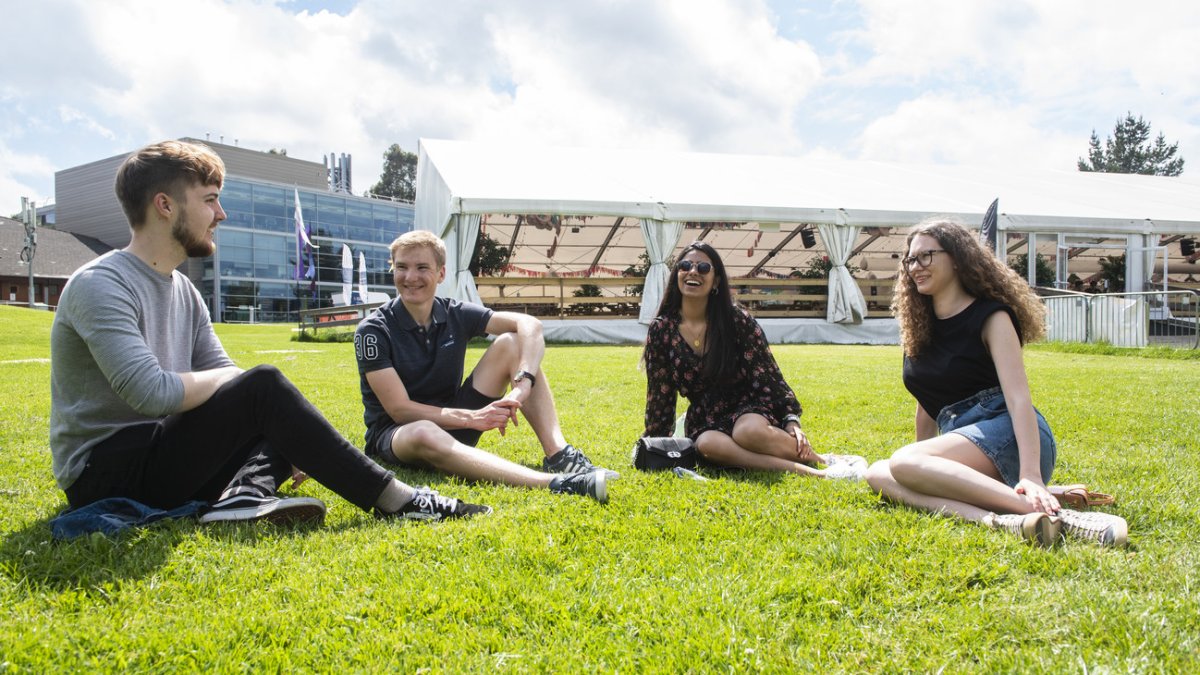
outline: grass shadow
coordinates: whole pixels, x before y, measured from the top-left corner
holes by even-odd
[[[141,579],[152,575],[166,565],[181,542],[194,538],[198,530],[204,530],[209,539],[229,544],[251,544],[306,535],[314,531],[354,529],[362,525],[357,522],[346,522],[327,527],[318,523],[275,525],[267,523],[222,523],[202,525],[192,517],[170,520],[161,520],[145,526],[132,527],[115,535],[95,533],[68,540],[57,540],[52,536],[50,522],[59,514],[55,513],[30,523],[23,528],[8,533],[0,544],[0,570],[17,584],[59,591],[74,589],[99,592],[115,583]]]
[[[71,589],[101,589],[116,582],[143,578],[157,571],[166,563],[177,546],[197,526],[194,520],[160,521],[144,528],[133,528],[114,537],[108,537],[98,533],[60,542],[52,537],[50,523],[58,512],[30,523],[23,528],[8,533],[0,544],[0,568],[17,583],[61,591]]]

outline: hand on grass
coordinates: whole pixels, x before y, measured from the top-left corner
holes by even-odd
[[[1059,513],[1060,506],[1057,500],[1042,482],[1029,479],[1021,479],[1014,488],[1015,492],[1023,497],[1036,512],[1042,512],[1052,515]]]
[[[292,488],[294,489],[298,487],[310,477],[305,472],[293,466],[292,469]]]

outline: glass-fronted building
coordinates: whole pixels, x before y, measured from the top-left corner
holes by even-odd
[[[365,256],[368,290],[395,294],[388,266],[388,245],[395,237],[413,228],[413,205],[344,194],[299,189],[301,213],[313,236],[315,271],[311,278],[297,277],[297,236],[294,218],[296,188],[237,177],[229,177],[219,198],[228,217],[216,231],[217,253],[204,261],[198,286],[209,303],[214,319],[230,322],[276,322],[297,320],[300,309],[334,306],[331,296],[343,290],[342,244],[350,247],[353,260],[352,285],[358,290],[360,252]]]

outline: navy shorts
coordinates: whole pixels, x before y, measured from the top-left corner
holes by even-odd
[[[486,406],[498,399],[483,394],[473,387],[473,376],[468,376],[456,393],[455,398],[447,407],[475,410]],[[380,433],[372,447],[366,448],[367,454],[394,464],[409,464],[396,459],[391,450],[392,439],[397,431],[405,425],[392,425]],[[450,435],[463,444],[473,446],[477,444],[483,432],[471,429],[446,430]]]
[[[980,392],[969,398],[947,406],[938,414],[937,423],[940,433],[958,433],[973,442],[995,465],[1003,481],[1011,487],[1016,486],[1020,476],[1020,458],[1012,422],[1001,388],[995,387]],[[1035,409],[1035,413],[1040,439],[1040,470],[1043,483],[1048,484],[1056,462],[1056,442],[1044,417]]]

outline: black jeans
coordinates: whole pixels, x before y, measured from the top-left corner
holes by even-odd
[[[240,488],[234,491],[273,494],[294,466],[365,511],[373,506],[394,475],[368,458],[339,434],[310,402],[273,366],[257,366],[221,386],[206,402],[192,410],[123,429],[93,447],[83,473],[65,492],[74,509],[105,497],[127,497],[157,508],[170,509],[192,500],[216,501],[227,487]]]

